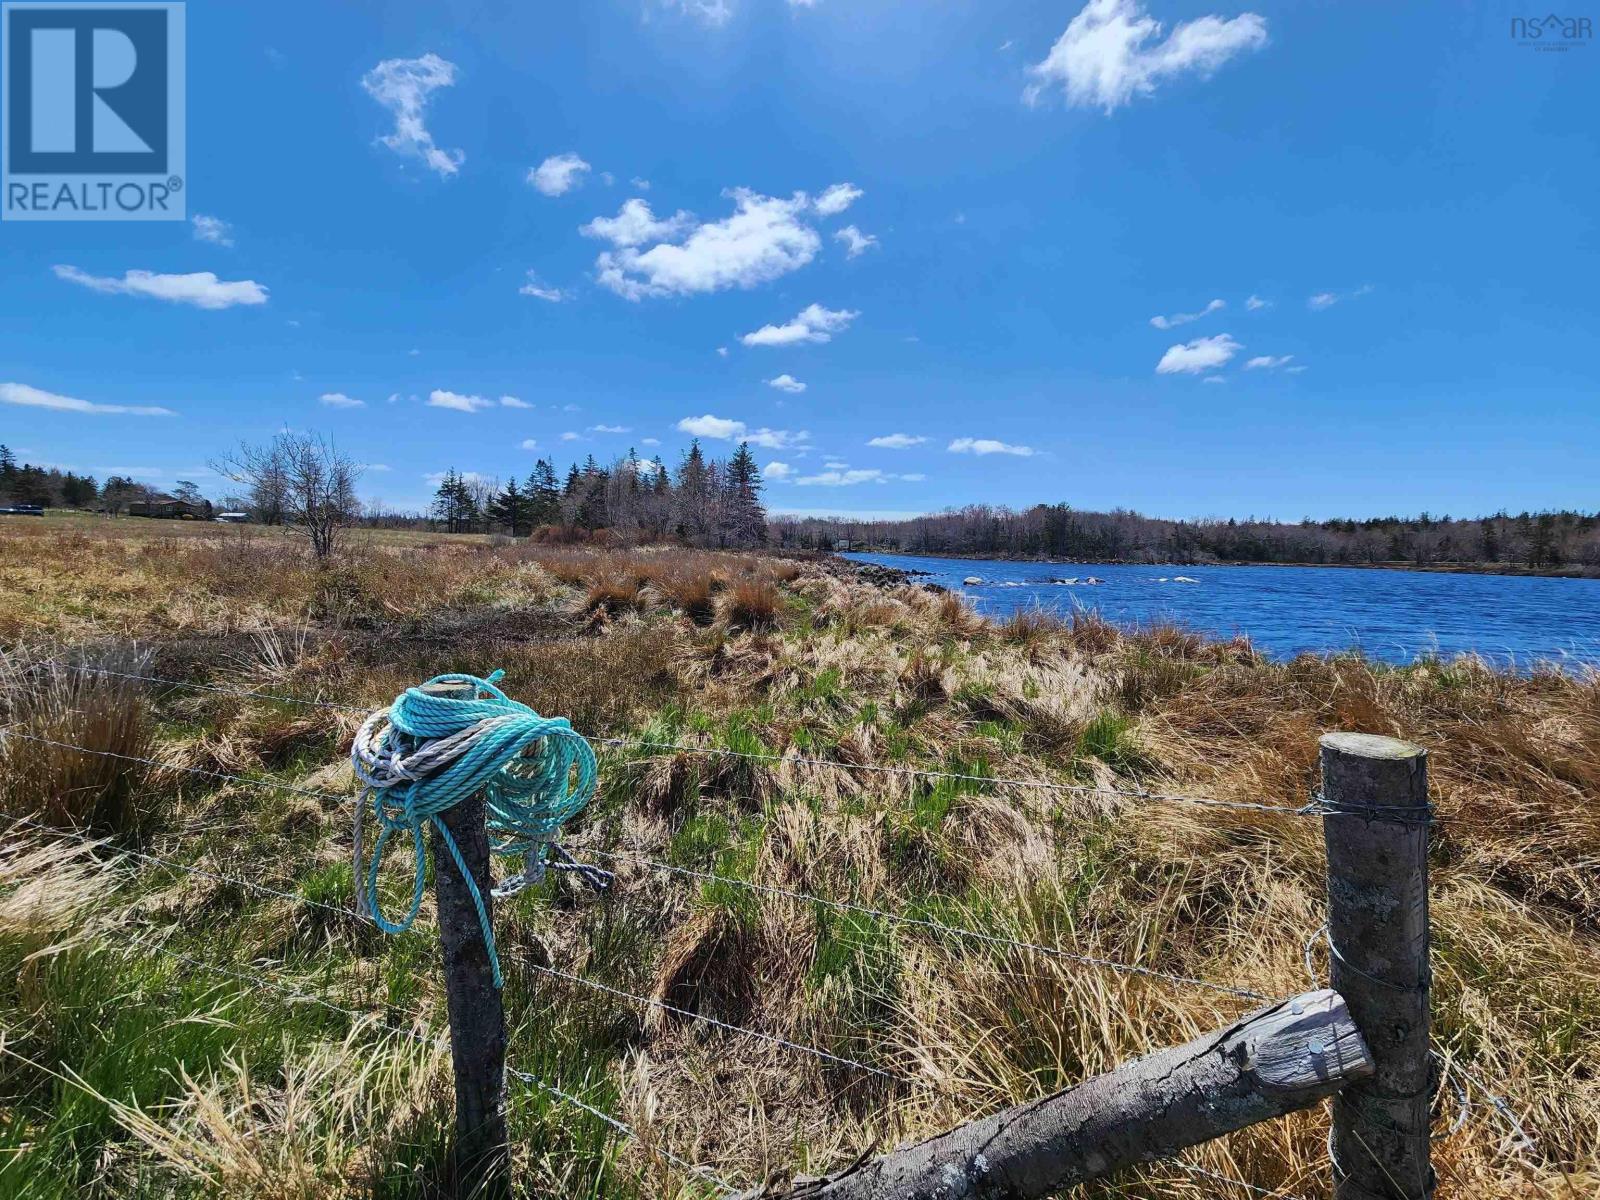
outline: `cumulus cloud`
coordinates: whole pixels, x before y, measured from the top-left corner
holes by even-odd
[[[928,439],[923,436],[916,436],[898,432],[888,435],[880,436],[869,439],[867,445],[871,447],[891,449],[905,449],[925,443]]]
[[[575,441],[580,440],[580,435],[573,431],[565,431],[560,435],[561,441]]]
[[[767,325],[755,331],[742,335],[740,339],[745,346],[783,346],[804,343],[826,343],[837,333],[844,331],[860,313],[853,310],[829,310],[814,302],[784,325]]]
[[[681,419],[676,426],[679,431],[698,437],[727,441],[741,441],[769,449],[779,450],[804,445],[811,435],[805,431],[793,431],[764,428],[752,429],[742,421],[706,415]]]
[[[847,184],[837,184],[814,201],[803,191],[786,199],[768,196],[741,187],[723,193],[734,202],[734,213],[720,220],[700,223],[682,210],[670,218],[655,218],[646,202],[635,197],[625,203],[615,218],[596,218],[579,229],[584,235],[612,242],[596,259],[596,278],[602,285],[629,300],[753,288],[808,265],[817,255],[822,240],[807,218],[841,211],[859,192]]]
[[[856,225],[848,225],[836,231],[834,235],[835,239],[845,243],[848,257],[853,258],[876,246],[879,242],[874,235],[864,234]]]
[[[805,392],[807,385],[789,374],[785,373],[765,381],[770,387],[787,393],[796,394]]]
[[[1266,307],[1270,306],[1270,302],[1252,293],[1246,300],[1246,308],[1251,311],[1256,311]]]
[[[546,285],[540,279],[535,270],[530,268],[526,272],[526,280],[519,290],[519,294],[536,298],[549,302],[559,302],[566,298],[564,293],[560,289]]]
[[[500,406],[509,408],[526,410],[534,408],[535,406],[513,395],[503,395],[498,398]]]
[[[1164,330],[1194,322],[1227,306],[1222,299],[1212,299],[1202,310],[1191,313],[1179,313],[1168,316],[1158,315],[1150,319],[1150,324],[1157,329]]]
[[[1283,355],[1281,356],[1258,356],[1250,358],[1244,365],[1246,369],[1275,369],[1285,366],[1293,359],[1294,355]]]
[[[526,438],[520,444],[520,448],[526,450],[534,450],[538,448],[538,442],[532,438]]]
[[[173,410],[157,406],[137,406],[97,403],[41,390],[28,385],[12,382],[0,383],[0,403],[68,412],[109,415],[154,416],[176,416]]]
[[[1153,94],[1158,84],[1187,73],[1206,79],[1236,55],[1263,47],[1268,39],[1265,19],[1250,12],[1231,18],[1209,15],[1177,24],[1165,40],[1155,41],[1163,31],[1161,23],[1147,14],[1139,0],[1091,0],[1072,20],[1044,60],[1028,68],[1033,80],[1023,95],[1032,104],[1053,87],[1061,87],[1070,106],[1099,107],[1108,114],[1139,96]]]
[[[1026,445],[1010,444],[995,439],[964,437],[951,441],[946,449],[950,452],[959,453],[969,453],[979,456],[999,454],[1021,457],[1030,457],[1038,453],[1035,449]]]
[[[1212,337],[1196,339],[1190,342],[1171,346],[1157,364],[1156,371],[1163,374],[1182,373],[1198,373],[1224,366],[1243,347],[1229,335],[1224,333]]]
[[[494,402],[482,396],[461,394],[446,390],[437,389],[430,392],[426,405],[468,413],[477,412],[494,406]]]
[[[788,480],[793,476],[794,470],[791,465],[780,461],[768,462],[762,469],[764,478],[770,482],[776,482]]]
[[[362,78],[362,85],[372,98],[391,111],[395,120],[395,132],[381,138],[382,143],[402,156],[416,157],[441,176],[455,176],[465,159],[462,150],[446,150],[438,147],[424,122],[424,114],[433,92],[453,85],[456,80],[456,65],[431,52],[415,59],[392,59],[382,61]]]
[[[611,242],[617,248],[636,247],[650,241],[659,241],[673,238],[694,223],[693,215],[682,210],[670,217],[656,218],[646,200],[633,198],[623,202],[616,217],[597,217],[580,227],[579,232],[585,236]]]
[[[197,214],[191,220],[194,239],[225,247],[233,247],[232,228],[227,222],[212,216]]]
[[[693,17],[714,28],[723,26],[732,18],[733,10],[728,0],[660,0],[664,5],[686,15]]]
[[[545,196],[552,197],[563,195],[581,184],[584,176],[591,170],[591,165],[575,152],[549,156],[527,173],[527,182]]]
[[[364,401],[349,396],[343,393],[335,392],[321,394],[318,401],[325,406],[333,408],[358,408],[365,407]]]
[[[252,280],[222,281],[212,271],[178,275],[155,273],[143,270],[128,270],[122,278],[91,275],[71,265],[56,265],[53,269],[57,277],[103,293],[143,296],[192,305],[203,309],[218,310],[236,306],[251,306],[267,303],[268,289]]]
[[[821,216],[826,217],[837,215],[845,210],[864,194],[862,190],[849,183],[839,183],[830,186],[818,197],[815,203],[816,212]]]
[[[608,424],[599,424],[588,427],[588,432],[603,434],[625,434],[631,432],[631,427]]]

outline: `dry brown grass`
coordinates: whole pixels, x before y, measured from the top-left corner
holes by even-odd
[[[810,567],[714,553],[445,543],[389,570],[382,546],[354,574],[353,605],[308,617],[314,579],[286,560],[258,568],[235,546],[115,550],[153,592],[188,570],[195,604],[177,631],[216,631],[214,602],[259,584],[267,633],[193,652],[186,677],[378,703],[427,673],[506,667],[510,693],[593,734],[633,730],[660,741],[773,755],[777,761],[633,748],[607,757],[604,796],[576,837],[760,886],[798,891],[1280,995],[1308,987],[1300,952],[1324,909],[1323,849],[1315,820],[862,771],[906,764],[1012,779],[1047,778],[1299,807],[1313,781],[1317,734],[1338,727],[1407,737],[1428,747],[1438,812],[1433,863],[1437,1046],[1511,1095],[1539,1148],[1526,1165],[1508,1151],[1494,1111],[1475,1106],[1464,1131],[1436,1146],[1441,1200],[1588,1196],[1600,1181],[1600,679],[1547,672],[1512,677],[1471,660],[1393,669],[1348,657],[1268,663],[1245,642],[1211,643],[1179,629],[1124,634],[1090,615],[989,624],[955,596],[865,587]],[[530,997],[512,1058],[565,1051],[612,1085],[645,1138],[744,1181],[805,1162],[813,1171],[1035,1095],[1222,1023],[1246,1007],[1225,996],[722,884],[677,880],[624,861],[604,902],[567,888],[503,911],[504,945],[669,1003],[848,1055],[910,1078],[892,1086],[566,985]],[[237,1108],[243,1074],[195,1075],[180,1106],[118,1113],[151,1156],[194,1164],[246,1192],[303,1178],[305,1140]],[[163,696],[162,715],[204,732],[164,737],[154,756],[252,770],[340,764],[350,723],[253,701]],[[343,861],[344,813],[292,807],[237,787],[194,801],[183,819],[204,811],[217,866],[236,843],[314,847],[270,860],[282,886]],[[1326,1191],[1325,1112],[1310,1112],[1209,1145],[1193,1160],[1253,1185],[1314,1197]],[[332,1087],[321,1104],[272,1075],[276,1108],[343,1147],[384,1140],[361,1121],[327,1120],[348,1093]],[[1082,1191],[1081,1196],[1196,1200],[1228,1190],[1160,1166]],[[206,887],[147,908],[152,920],[241,923],[243,898]],[[134,618],[108,599],[103,611],[26,616],[27,627],[113,634]],[[320,931],[322,953],[350,970],[393,945],[338,927]],[[643,1194],[670,1194],[685,1181],[646,1150],[628,1152]],[[281,903],[250,927],[259,954],[303,935]],[[415,1063],[390,1088],[356,1093],[417,1113]],[[75,550],[52,553],[29,546],[28,569],[73,578]],[[596,587],[628,597],[598,626],[582,621]],[[325,1052],[298,1057],[293,1080],[316,1079]],[[360,1173],[340,1168],[327,1194],[347,1194]],[[359,622],[395,606],[372,643]],[[561,1160],[541,1141],[534,1172]]]

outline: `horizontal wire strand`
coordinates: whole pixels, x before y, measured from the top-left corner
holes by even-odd
[[[265,975],[250,975],[193,957],[130,934],[127,940],[143,948],[213,973],[235,979],[254,987],[263,984],[294,1000],[312,1003],[360,1021],[369,1021],[394,1033],[422,1042],[428,1040],[415,1030],[404,1029],[374,1015],[340,1005],[321,997],[289,987]],[[535,1075],[520,1069],[507,1067],[507,1073],[599,1119],[613,1129],[639,1144],[644,1144],[637,1131],[626,1123]],[[663,1147],[651,1145],[651,1149],[681,1169],[715,1184],[727,1195],[736,1194],[739,1190],[704,1167],[693,1163]]]

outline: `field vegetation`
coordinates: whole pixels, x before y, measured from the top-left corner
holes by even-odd
[[[1432,861],[1436,1048],[1507,1096],[1534,1142],[1522,1151],[1479,1091],[1461,1129],[1435,1145],[1441,1198],[1590,1197],[1600,1185],[1600,678],[1548,670],[1511,676],[1470,658],[1388,667],[1351,655],[1269,662],[1242,640],[1218,644],[1170,627],[1123,634],[1088,616],[984,621],[954,595],[862,581],[840,562],[672,549],[612,549],[425,534],[353,535],[326,566],[274,531],[21,518],[0,529],[0,828],[0,1195],[23,1197],[412,1197],[439,1191],[452,1109],[443,998],[430,919],[392,939],[351,916],[349,741],[363,713],[433,673],[503,669],[508,693],[603,738],[600,793],[564,839],[572,854],[618,873],[605,894],[555,875],[498,909],[513,1066],[635,1127],[633,1141],[549,1090],[512,1080],[511,1113],[521,1184],[534,1197],[701,1197],[714,1192],[681,1158],[743,1187],[824,1169],[1054,1089],[1217,1025],[1254,1006],[1240,997],[1043,953],[1044,946],[1278,996],[1309,987],[1302,949],[1323,918],[1321,825],[1302,817],[1025,786],[1021,779],[1299,807],[1313,784],[1317,734],[1344,728],[1407,737],[1428,747],[1438,813]],[[1277,1196],[1327,1196],[1326,1112],[1314,1110],[1206,1145],[1189,1163]],[[1166,1163],[1081,1189],[1083,1198],[1247,1198],[1256,1192]],[[829,1062],[564,979],[551,970],[842,1056],[886,1074]],[[892,914],[986,933],[963,938],[877,914]],[[385,889],[409,892],[409,863],[394,862]],[[1442,1087],[1439,1130],[1456,1111]]]

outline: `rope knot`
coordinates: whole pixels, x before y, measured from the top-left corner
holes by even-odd
[[[505,672],[496,670],[486,678],[463,674],[442,674],[402,693],[392,704],[371,714],[357,732],[351,750],[352,767],[364,786],[356,811],[354,838],[358,903],[386,933],[400,933],[412,927],[422,902],[425,872],[424,826],[432,823],[471,891],[498,986],[503,982],[485,902],[440,814],[481,790],[485,794],[487,831],[493,852],[522,857],[518,882],[541,879],[546,852],[563,824],[584,808],[594,793],[598,773],[593,750],[564,718],[547,718],[507,696],[496,684]],[[413,892],[408,910],[398,922],[387,919],[377,901],[377,877],[388,840],[403,831],[410,832],[414,857]],[[363,868],[362,829],[368,809],[379,828],[369,862]],[[471,691],[467,696],[444,695],[439,685],[455,685]]]

